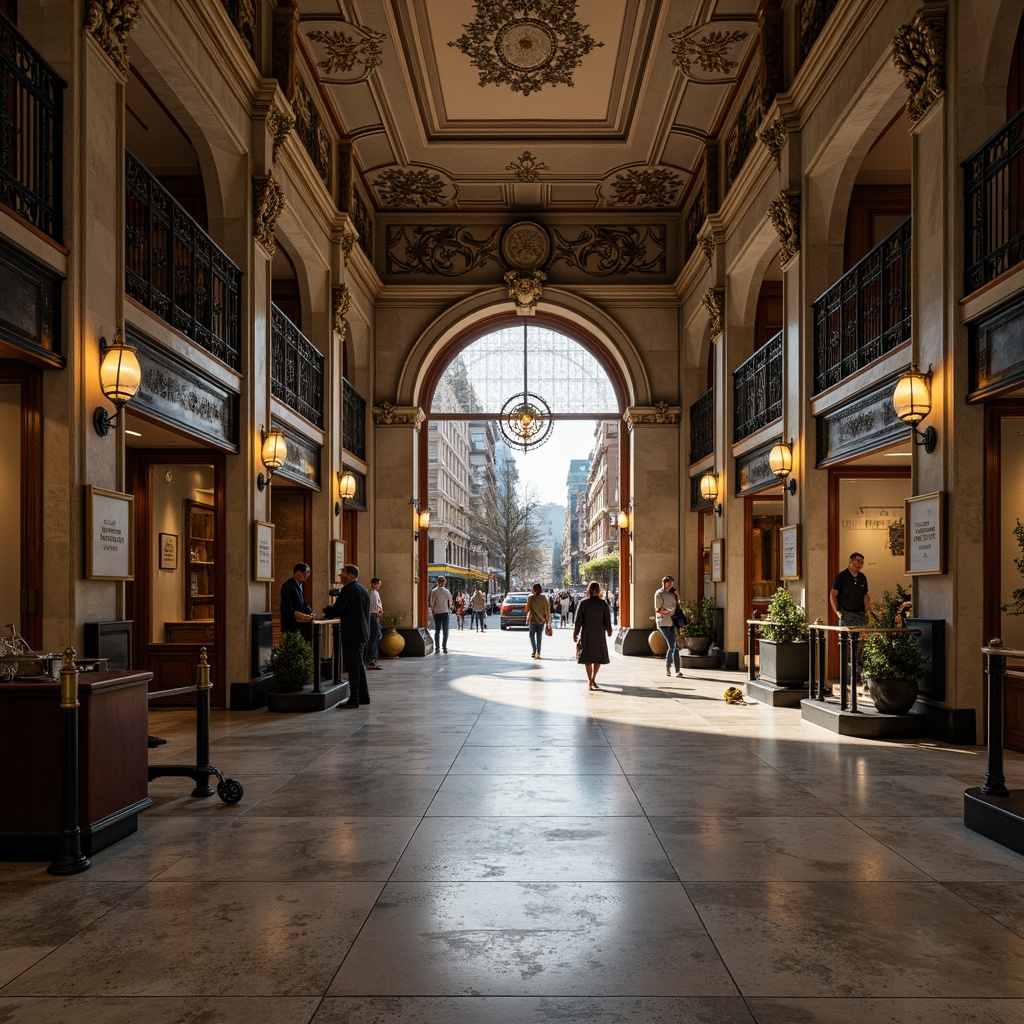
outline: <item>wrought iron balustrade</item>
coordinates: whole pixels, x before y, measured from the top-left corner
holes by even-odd
[[[66,84],[30,45],[7,18],[0,14],[0,151],[0,202],[57,242],[62,242],[62,174],[63,94]]]
[[[734,442],[739,441],[782,416],[783,392],[782,332],[780,332],[762,346],[733,373],[734,403]]]
[[[271,306],[271,373],[272,395],[316,426],[322,428],[324,423],[323,404],[324,357],[276,305]]]
[[[231,368],[240,369],[240,269],[132,154],[126,152],[126,247],[125,292]]]
[[[221,0],[223,6],[254,61],[257,59],[256,0]]]
[[[814,302],[814,393],[819,394],[885,355],[909,339],[911,334],[911,219],[907,219]]]
[[[690,406],[690,465],[696,463],[714,452],[714,390],[712,387],[694,403]]]
[[[965,292],[970,294],[1024,260],[1024,110],[1022,110],[963,163],[965,204]]]
[[[366,462],[366,401],[344,377],[342,383],[342,448]]]

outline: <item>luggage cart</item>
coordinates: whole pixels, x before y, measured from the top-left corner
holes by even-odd
[[[190,795],[194,797],[209,797],[216,793],[225,804],[234,804],[240,801],[245,790],[237,780],[226,776],[214,765],[210,763],[210,670],[205,647],[201,649],[197,675],[197,685],[152,692],[148,695],[150,699],[197,692],[196,745],[196,765],[149,765],[148,770],[148,781],[165,776],[193,778],[196,786]],[[218,780],[216,791],[210,786],[208,778],[214,774]]]

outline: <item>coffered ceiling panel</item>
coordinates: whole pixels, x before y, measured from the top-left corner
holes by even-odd
[[[755,0],[363,0],[299,0],[300,40],[349,139],[372,198],[379,209],[517,211],[530,203],[562,209],[678,209],[703,145],[757,36]]]

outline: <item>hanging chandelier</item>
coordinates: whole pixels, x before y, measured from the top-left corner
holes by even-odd
[[[509,447],[524,452],[540,446],[548,440],[553,426],[551,409],[542,398],[528,390],[527,326],[523,324],[523,390],[506,401],[502,408],[499,421],[502,434]]]

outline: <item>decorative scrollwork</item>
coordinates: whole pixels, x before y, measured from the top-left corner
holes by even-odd
[[[549,166],[533,157],[529,151],[524,151],[522,155],[514,159],[510,164],[506,165],[505,169],[513,172],[517,180],[526,183],[539,181],[541,171],[550,170]]]
[[[354,231],[345,231],[342,235],[340,243],[343,256],[347,262],[356,244],[357,236]]]
[[[86,7],[85,28],[94,38],[122,74],[129,75],[129,60],[125,43],[140,13],[141,0],[89,0]]]
[[[783,191],[770,203],[767,213],[779,237],[781,245],[781,261],[784,265],[799,251],[799,217],[800,197],[798,192],[790,191]]]
[[[673,63],[680,68],[684,75],[690,76],[692,64],[696,63],[705,73],[730,74],[738,65],[737,61],[729,59],[727,52],[730,47],[747,38],[748,33],[741,31],[727,31],[711,30],[698,39],[696,34],[704,29],[698,28],[670,33],[669,37],[673,43]]]
[[[893,62],[904,79],[910,95],[906,108],[907,117],[913,124],[920,120],[944,90],[944,69],[946,34],[944,13],[920,8],[911,21],[899,27],[893,41]]]
[[[708,233],[698,237],[697,244],[703,255],[707,263],[709,268],[711,267],[715,248],[715,240],[712,234]]]
[[[567,239],[556,229],[552,229],[556,240],[554,259],[565,263],[592,276],[603,277],[619,274],[640,273],[658,274],[666,271],[666,241],[664,228],[658,225],[641,228],[604,226],[582,229],[575,239]]]
[[[267,125],[273,140],[272,160],[276,162],[280,149],[288,135],[295,125],[295,120],[275,107],[271,107],[267,114]]]
[[[623,418],[630,430],[638,424],[657,425],[678,425],[681,420],[681,412],[679,407],[674,407],[663,401],[659,401],[652,406],[637,406],[627,409]]]
[[[382,171],[373,183],[382,205],[386,207],[421,207],[433,205],[448,206],[452,200],[446,191],[451,187],[437,174],[425,169],[411,169],[389,168]]]
[[[396,226],[388,227],[387,240],[387,273],[436,274],[447,277],[459,276],[498,260],[497,245],[498,227],[483,239],[475,238],[470,228],[454,225],[437,228]]]
[[[284,206],[284,192],[280,184],[272,175],[253,178],[253,193],[254,237],[272,256],[276,250],[274,233],[277,221]]]
[[[707,312],[708,327],[712,338],[722,334],[724,330],[724,290],[711,287],[702,296],[701,301]]]
[[[781,169],[781,151],[788,137],[788,130],[784,120],[780,117],[776,117],[761,130],[758,136],[771,153],[777,169]]]
[[[425,419],[425,412],[420,407],[399,407],[384,401],[380,406],[373,406],[373,418],[375,425],[405,425],[412,426],[418,431]]]
[[[347,284],[332,288],[332,329],[344,340],[347,333],[348,324],[346,319],[351,306],[352,296]]]
[[[363,66],[365,77],[383,62],[380,43],[388,37],[384,33],[364,28],[354,32],[350,35],[341,30],[322,31],[318,30],[307,32],[307,39],[324,45],[327,54],[324,59],[317,61],[317,67],[327,75],[335,75],[339,73],[352,71],[358,64]]]
[[[669,168],[655,167],[653,168],[629,168],[622,174],[616,175],[609,188],[612,194],[608,201],[608,206],[662,207],[671,206],[677,199],[684,180]]]

